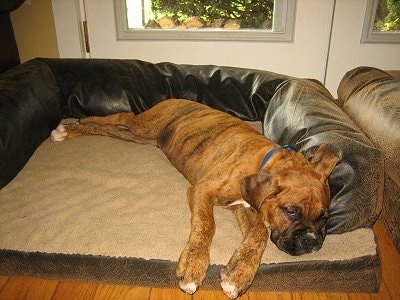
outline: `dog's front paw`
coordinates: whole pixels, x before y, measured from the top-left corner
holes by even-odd
[[[208,252],[203,249],[199,247],[193,247],[188,244],[185,248],[180,257],[178,266],[176,272],[176,274],[179,280],[179,286],[181,290],[189,294],[194,294],[202,283],[205,278],[208,266],[209,260],[208,256]]]
[[[206,271],[201,267],[196,267],[188,265],[187,269],[182,270],[179,266],[176,273],[178,278],[179,278],[179,285],[180,289],[186,293],[190,294],[194,294],[201,285],[205,277]]]
[[[179,288],[186,293],[191,295],[195,293],[197,291],[198,287],[198,285],[194,282],[185,283],[182,281],[180,281],[179,284]]]
[[[221,281],[221,287],[224,294],[231,299],[235,299],[239,296],[239,292],[236,286],[228,282],[229,281],[224,281]]]
[[[222,292],[231,299],[235,299],[245,293],[250,286],[255,276],[257,268],[253,265],[249,265],[245,262],[241,261],[233,261],[231,260],[226,267],[223,267],[220,272],[221,284]]]
[[[177,275],[178,279],[179,277],[179,288],[186,293],[190,294],[194,294],[202,283],[204,279],[205,276],[199,272],[192,272],[195,270],[191,270],[187,269],[182,271],[180,271],[178,266]]]
[[[56,142],[65,140],[65,139],[68,134],[64,126],[62,125],[58,125],[56,129],[52,130],[50,137],[53,142]]]

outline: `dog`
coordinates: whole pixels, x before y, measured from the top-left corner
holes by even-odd
[[[191,211],[191,229],[188,241],[180,256],[176,272],[179,282],[179,287],[186,293],[193,294],[203,282],[209,263],[209,253],[215,229],[213,206],[218,205],[231,209],[237,220],[243,236],[243,241],[227,264],[220,272],[222,290],[229,298],[234,299],[246,292],[253,280],[257,271],[270,234],[271,239],[279,249],[293,255],[299,255],[320,250],[326,234],[326,222],[329,216],[330,192],[327,179],[339,160],[327,145],[320,145],[310,160],[287,146],[280,146],[269,140],[247,123],[233,116],[193,101],[182,99],[168,99],[137,115],[131,112],[118,113],[103,117],[90,117],[81,119],[77,124],[60,125],[52,132],[51,137],[55,142],[81,135],[91,134],[108,136],[138,143],[151,144],[159,147],[171,162],[185,177],[191,185],[187,192],[188,203]]]

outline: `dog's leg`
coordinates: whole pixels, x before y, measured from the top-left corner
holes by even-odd
[[[127,127],[126,124],[128,124],[135,116],[136,115],[132,112],[121,112],[123,113],[118,113],[112,114],[105,116],[100,117],[98,116],[93,116],[89,117],[81,118],[79,122],[80,124],[84,124],[93,123],[105,125],[123,126]]]
[[[244,205],[238,204],[240,205],[229,206],[228,209],[230,209],[234,215],[238,223],[239,227],[244,239],[246,237],[252,225],[251,221],[250,216],[247,212]]]
[[[215,231],[215,223],[213,213],[213,201],[211,197],[207,192],[207,189],[199,184],[197,184],[188,189],[188,198],[191,211],[191,230],[189,240],[180,257],[178,267],[176,271],[177,276],[179,279],[179,287],[187,293],[192,294],[197,290],[204,280],[209,263],[209,256],[211,244]]]
[[[220,275],[221,277],[221,286],[223,291],[229,298],[234,299],[246,292],[253,280],[260,264],[261,258],[267,244],[268,236],[268,231],[259,215],[251,208],[246,208],[240,205],[231,208],[232,209],[238,222],[244,238],[241,245],[236,250],[227,265],[221,269]]]
[[[153,116],[154,112],[148,111],[138,115],[131,112],[118,113],[100,117],[96,116],[82,118],[78,124],[71,124],[59,125],[56,129],[52,131],[51,137],[53,141],[60,141],[82,135],[100,135],[107,136],[137,143],[157,145],[156,139],[162,134],[163,124],[159,125],[156,121],[158,119]]]
[[[53,130],[51,134],[51,139],[54,141],[60,141],[82,135],[95,135],[108,136],[119,139],[127,141],[139,143],[144,144],[152,144],[156,145],[156,141],[147,139],[136,135],[129,130],[120,128],[112,125],[101,125],[92,123],[84,124],[74,124],[70,123],[72,124],[67,124],[58,126],[57,129]]]

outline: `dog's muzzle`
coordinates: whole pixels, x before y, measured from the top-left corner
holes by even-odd
[[[304,254],[318,251],[322,246],[325,237],[324,233],[317,232],[317,231],[311,228],[303,228],[299,229],[285,232],[281,234],[277,231],[272,231],[271,235],[271,239],[277,246],[281,250],[291,255],[296,256]]]

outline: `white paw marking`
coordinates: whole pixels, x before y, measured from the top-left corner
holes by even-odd
[[[67,135],[68,134],[64,126],[62,125],[58,125],[56,129],[52,131],[50,137],[53,142],[63,141]]]
[[[65,126],[60,124],[60,125],[57,126],[56,130],[58,130],[60,132],[66,132]]]
[[[185,284],[179,283],[180,288],[185,292],[189,294],[193,294],[195,293],[197,289],[197,285],[193,282]]]
[[[227,296],[231,299],[236,299],[238,297],[238,293],[236,287],[233,285],[227,282],[221,282],[221,286],[224,293]]]
[[[228,205],[229,206],[239,205],[243,205],[245,208],[249,208],[250,206],[251,205],[244,200],[242,198],[241,200],[237,200]]]

